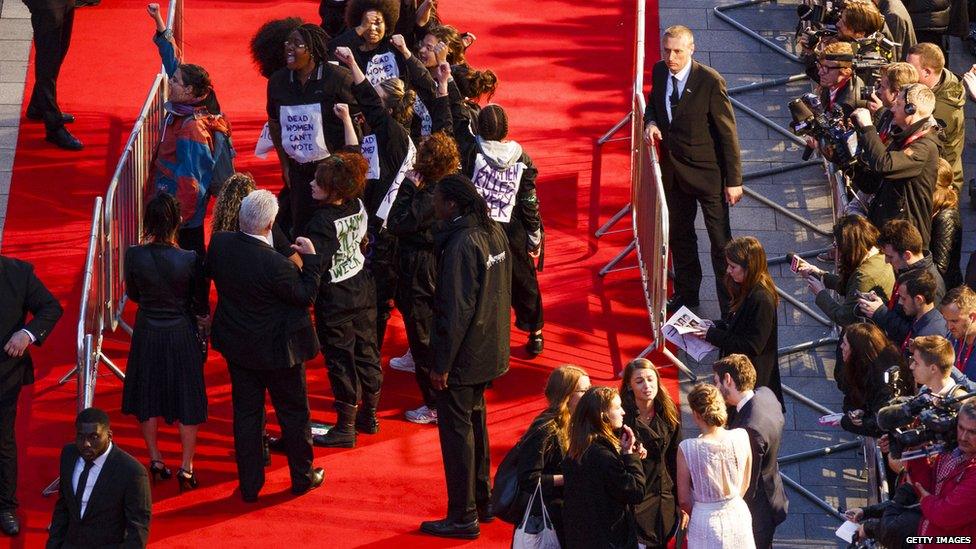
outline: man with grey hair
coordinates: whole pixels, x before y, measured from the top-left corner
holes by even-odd
[[[644,114],[645,136],[651,144],[659,143],[663,184],[670,215],[670,246],[675,274],[674,280],[675,294],[668,303],[668,310],[676,310],[682,306],[698,306],[702,274],[694,221],[700,204],[711,247],[711,259],[722,317],[728,314],[730,297],[722,281],[726,270],[724,247],[731,238],[729,208],[737,203],[742,195],[741,162],[734,116],[724,80],[715,70],[692,60],[695,38],[687,27],[676,25],[665,30],[662,40],[662,60],[653,66],[652,87]]]
[[[240,232],[216,232],[211,239],[206,262],[207,275],[214,281],[218,296],[212,330],[212,347],[224,356],[228,365],[232,386],[234,443],[241,496],[247,502],[255,502],[264,482],[263,432],[266,389],[270,394],[282,431],[282,441],[289,463],[293,493],[302,494],[321,485],[325,474],[321,468],[312,468],[312,441],[304,362],[318,354],[319,346],[308,310],[317,295],[324,262],[307,238],[299,237],[291,247],[303,257],[301,269],[272,247],[272,227],[279,208],[275,196],[267,190],[254,190],[242,201],[239,217]]]

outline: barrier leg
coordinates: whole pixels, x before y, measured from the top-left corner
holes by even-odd
[[[614,271],[614,267],[636,249],[636,240],[633,240],[601,269],[598,273],[600,277],[602,277],[609,273]],[[624,268],[619,270],[625,270]]]
[[[782,385],[782,389],[784,393],[788,394],[792,397],[811,408],[820,412],[826,415],[835,413],[833,411],[791,388],[786,385]]]
[[[782,357],[783,356],[813,349],[819,347],[829,345],[834,345],[839,341],[839,337],[831,337],[823,338],[778,349],[778,356]]]
[[[97,358],[107,366],[112,373],[116,375],[119,379],[124,381],[125,375],[109,358],[100,351],[97,353]]]
[[[71,378],[75,376],[78,371],[78,366],[73,366],[57,383],[58,385],[62,385],[68,382]]]
[[[630,111],[616,124],[606,133],[602,137],[597,140],[597,145],[602,145],[609,141],[613,136],[630,122],[633,115],[633,111]]]
[[[623,218],[630,213],[633,204],[628,203],[593,234],[596,238],[600,238],[609,232],[611,228]],[[619,232],[631,232],[631,229],[626,229]]]
[[[861,442],[857,440],[844,442],[832,446],[806,451],[779,457],[776,462],[780,465],[783,465],[816,457],[820,457],[854,449],[861,447]]]
[[[791,478],[781,472],[780,474],[783,481],[806,498],[823,509],[832,516],[842,521],[846,521],[846,517],[842,514],[834,507],[808,490]]]
[[[777,288],[777,292],[780,296],[798,309],[807,314],[819,322],[829,327],[833,327],[833,323],[830,320],[809,308],[806,304],[798,300],[790,294],[788,294],[779,288]]]
[[[671,363],[687,376],[692,383],[696,383],[698,380],[697,375],[691,370],[664,345],[662,348],[662,352],[671,362]]]
[[[59,491],[60,477],[57,477],[54,481],[50,483],[47,487],[42,490],[42,497],[48,497],[58,492]]]

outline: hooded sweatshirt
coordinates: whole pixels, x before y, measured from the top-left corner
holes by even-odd
[[[965,141],[965,117],[964,108],[966,100],[965,90],[957,77],[950,71],[943,69],[939,84],[933,88],[936,100],[933,116],[943,129],[944,137],[942,141],[941,157],[952,165],[954,176],[954,185],[958,192],[962,187],[963,181],[962,154]]]

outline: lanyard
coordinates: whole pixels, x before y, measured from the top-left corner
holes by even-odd
[[[965,349],[965,337],[959,341],[959,348],[956,354],[957,359],[956,364],[957,369],[963,372],[965,371],[965,367],[968,362],[974,347],[976,347],[976,342],[970,345],[967,351],[963,357],[962,351]]]

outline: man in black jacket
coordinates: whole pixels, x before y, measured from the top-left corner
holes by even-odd
[[[61,452],[59,498],[54,508],[46,548],[53,549],[83,547],[113,547],[133,549],[146,547],[148,538],[151,513],[151,495],[146,470],[137,460],[114,444],[107,414],[98,408],[87,408],[78,414],[75,424],[77,432],[75,443],[66,445]]]
[[[422,522],[420,530],[431,535],[471,539],[480,536],[479,520],[487,522],[493,519],[490,509],[490,462],[484,393],[487,385],[507,371],[509,367],[512,270],[507,238],[497,223],[491,220],[486,203],[470,180],[462,175],[453,175],[438,181],[433,200],[436,218],[442,222],[435,235],[435,253],[438,269],[434,308],[435,314],[431,345],[434,357],[430,376],[436,395],[439,433],[448,491],[448,510],[446,519]]]
[[[692,60],[694,37],[686,26],[672,26],[665,30],[662,42],[662,60],[654,65],[652,76],[653,84],[644,115],[645,135],[651,143],[660,143],[662,176],[669,211],[670,227],[669,239],[674,271],[675,294],[669,302],[669,309],[675,310],[683,305],[698,306],[702,273],[698,252],[695,220],[699,203],[711,245],[712,268],[717,281],[718,299],[724,317],[728,311],[729,296],[722,282],[726,269],[724,246],[731,238],[729,208],[738,202],[742,194],[740,155],[734,116],[724,80],[715,70]]]
[[[16,535],[20,529],[19,521],[16,515],[18,504],[15,494],[17,481],[17,450],[14,430],[18,398],[22,386],[32,384],[34,380],[34,371],[29,349],[31,345],[42,345],[64,310],[34,273],[33,266],[28,263],[0,255],[0,342],[3,346],[0,356],[0,529],[6,535]],[[26,323],[28,312],[33,317]]]
[[[886,146],[880,138],[867,109],[861,108],[855,110],[850,117],[860,132],[861,157],[866,167],[884,178],[877,189],[864,189],[875,194],[869,209],[868,218],[876,227],[882,227],[891,219],[906,219],[912,223],[922,236],[923,248],[927,248],[931,230],[933,194],[937,179],[939,148],[934,122],[931,117],[936,101],[931,90],[920,84],[905,86],[892,105],[893,123],[897,130],[893,131],[890,141]]]
[[[730,420],[729,429],[744,428],[749,433],[753,454],[750,487],[744,498],[752,515],[754,537],[757,549],[771,549],[776,527],[786,519],[789,503],[784,491],[777,462],[778,453],[785,421],[780,405],[772,391],[765,387],[755,388],[756,370],[747,356],[739,354],[733,354],[713,363],[714,380],[727,405],[736,407],[736,412]]]
[[[302,494],[321,485],[325,474],[321,468],[312,468],[313,454],[304,362],[318,354],[318,341],[308,310],[317,295],[324,262],[307,238],[298,238],[292,248],[302,255],[303,265],[301,270],[272,247],[271,230],[278,208],[274,195],[265,189],[251,192],[242,202],[239,219],[240,231],[214,233],[207,255],[206,269],[216,286],[218,297],[212,328],[212,344],[227,360],[232,386],[235,453],[242,499],[255,502],[264,482],[263,430],[264,426],[265,391],[269,391],[282,431],[282,444],[288,457],[293,493]]]

